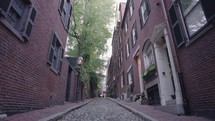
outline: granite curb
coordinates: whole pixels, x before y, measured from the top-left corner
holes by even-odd
[[[54,114],[47,117],[45,117],[37,121],[55,121],[61,118],[65,115],[72,111],[73,111],[84,106],[93,100],[94,99],[90,99],[90,100],[86,102],[83,104],[78,105],[65,110]]]
[[[136,110],[135,109],[125,105],[121,104],[114,100],[110,98],[106,98],[109,99],[111,101],[115,102],[116,103],[122,107],[126,109],[139,117],[145,121],[158,121],[158,120],[141,112]]]

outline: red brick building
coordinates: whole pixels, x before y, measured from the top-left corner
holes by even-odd
[[[176,1],[165,0],[164,5],[169,21],[170,32],[173,36],[172,42],[172,46],[174,49],[177,57],[178,69],[177,68],[178,75],[183,86],[184,95],[185,103],[187,103],[189,113],[192,115],[203,116],[210,118],[215,119],[215,92],[214,88],[215,84],[215,75],[214,77],[215,69],[215,54],[214,56],[215,48],[215,26],[214,28],[215,22],[215,0],[192,0],[188,1],[184,0]]]
[[[214,100],[214,84],[215,76],[213,76],[215,64],[214,63],[215,57],[213,53],[215,48],[214,35],[214,22],[215,4],[213,0],[204,1],[202,0],[152,0],[128,0],[126,4],[125,10],[118,9],[123,16],[122,19],[119,19],[120,24],[118,36],[119,40],[119,56],[116,58],[114,52],[111,61],[120,60],[119,71],[114,73],[112,76],[116,75],[114,82],[121,86],[116,86],[115,90],[119,90],[117,94],[120,97],[124,97],[126,98],[130,96],[135,97],[135,96],[144,93],[150,105],[156,105],[157,109],[176,114],[188,114],[213,118],[215,101]],[[113,46],[113,51],[117,47]],[[113,64],[112,66],[117,66]]]
[[[0,7],[0,107],[1,113],[5,113],[9,115],[36,109],[44,108],[51,105],[64,104],[66,92],[67,76],[69,71],[69,66],[67,61],[64,57],[65,48],[71,12],[71,0],[56,0],[52,1],[40,0],[1,0]]]

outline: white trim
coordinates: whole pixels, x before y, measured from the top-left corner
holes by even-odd
[[[132,66],[131,64],[127,70],[127,74],[128,73]]]
[[[138,51],[139,51],[140,45],[138,45],[138,46],[134,53],[132,57],[134,58]]]
[[[154,29],[150,40],[153,44],[154,43],[163,35],[163,31],[166,26],[166,24],[164,23],[162,23],[157,25],[154,27]]]

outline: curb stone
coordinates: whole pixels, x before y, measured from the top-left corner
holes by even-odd
[[[56,113],[47,117],[41,119],[38,121],[55,121],[61,118],[70,112],[82,107],[92,101],[94,99],[90,99],[90,100],[83,104],[78,105],[70,108],[66,110],[62,111],[58,113]]]
[[[1,121],[7,117],[7,115],[5,114],[0,114],[0,121]]]
[[[158,120],[141,112],[134,109],[128,106],[123,105],[114,100],[110,98],[106,98],[109,99],[111,101],[115,102],[116,103],[122,107],[126,109],[139,117],[145,121],[158,121]]]

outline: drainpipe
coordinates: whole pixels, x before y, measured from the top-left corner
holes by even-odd
[[[177,67],[179,72],[178,75],[178,77],[180,85],[182,95],[183,101],[183,106],[185,113],[185,115],[189,115],[189,107],[187,99],[185,87],[184,83],[180,69],[180,66],[179,66],[177,54],[173,55],[177,58],[177,61],[175,61],[178,67]],[[171,27],[169,23],[169,22],[166,11],[166,7],[164,1],[165,0],[161,0],[162,8],[163,8],[163,12],[166,24],[167,24],[167,28],[172,35],[170,28],[171,28]],[[176,0],[172,0],[173,2]]]

